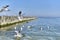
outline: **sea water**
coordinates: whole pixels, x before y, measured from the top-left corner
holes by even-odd
[[[20,24],[16,25],[13,27],[12,27],[9,29],[5,31],[0,31],[0,40],[16,40],[16,39],[14,36],[16,34],[15,31],[15,30],[20,31],[22,32],[20,33],[25,35],[26,36],[19,38],[21,39],[17,39],[17,40],[60,40],[60,18],[47,18],[49,17],[45,18],[42,17],[38,18],[35,20],[25,23],[21,24],[23,25]],[[13,28],[16,27],[16,29]],[[22,31],[21,29],[22,27]]]

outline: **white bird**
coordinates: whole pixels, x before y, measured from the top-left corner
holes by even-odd
[[[43,29],[41,26],[40,28],[41,32]]]
[[[18,28],[14,27],[15,30]]]
[[[19,15],[18,18],[21,22],[22,20],[20,16]]]
[[[14,32],[16,32],[16,36],[15,34],[14,37],[23,37],[23,35],[17,31]]]
[[[23,27],[25,27],[24,24]]]
[[[0,9],[0,12],[7,11],[9,11],[8,7],[10,6],[8,5],[5,6],[1,8],[3,9]]]
[[[48,30],[50,29],[50,26],[47,26]]]
[[[7,11],[10,9],[6,8],[4,9]]]
[[[40,30],[42,31],[43,29],[41,26]]]
[[[21,32],[23,29],[23,27],[21,27]]]
[[[18,28],[14,27],[16,35],[13,36],[16,37],[22,37],[23,36],[20,32],[20,31],[15,30]]]
[[[28,29],[32,28],[30,27],[32,26],[28,26]]]

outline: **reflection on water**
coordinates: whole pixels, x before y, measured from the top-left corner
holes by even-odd
[[[53,21],[54,23],[55,21],[53,21],[53,19],[44,19],[44,18],[41,18],[33,21],[29,23],[18,24],[18,25],[11,26],[11,28],[9,28],[4,31],[2,31],[2,30],[0,31],[0,40],[60,40],[60,31],[59,30],[60,30],[59,25],[56,25],[56,24],[55,25],[53,23],[50,23],[50,21],[52,22]],[[15,31],[20,31],[21,35],[25,35],[23,37],[19,38],[19,37],[14,37],[14,35],[16,35]],[[50,20],[48,22],[45,21]],[[52,26],[51,24],[53,24]],[[16,26],[16,29],[15,29]],[[54,20],[55,20],[55,19]],[[51,20],[52,20],[52,21]]]

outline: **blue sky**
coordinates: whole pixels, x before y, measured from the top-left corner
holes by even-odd
[[[0,7],[1,9],[3,5],[4,6],[8,4],[9,5],[10,5],[9,9],[12,11],[6,12],[8,11],[0,13],[0,15],[18,15],[18,12],[21,11],[22,11],[23,14],[29,16],[36,16],[49,17],[60,17],[60,0],[0,0]]]

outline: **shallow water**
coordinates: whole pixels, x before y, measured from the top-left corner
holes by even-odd
[[[16,40],[16,39],[14,36],[16,34],[15,31],[14,27],[17,27],[17,29],[15,30],[20,31],[22,26],[23,30],[22,29],[21,34],[24,34],[26,36],[19,38],[21,39],[17,39],[17,40],[60,40],[60,18],[39,18],[37,19],[32,21],[28,23],[24,23],[21,25],[22,24],[14,25],[15,26],[11,28],[6,30],[7,31],[0,31],[0,40]],[[31,27],[28,27],[29,26]]]

